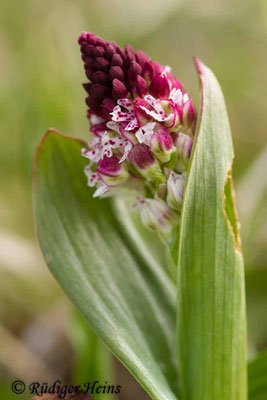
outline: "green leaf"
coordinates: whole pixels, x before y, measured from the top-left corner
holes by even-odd
[[[223,96],[219,85],[213,73],[197,59],[196,63],[202,84],[202,95],[193,151],[190,164],[182,212],[179,248],[178,277],[178,339],[182,392],[186,400],[246,400],[246,322],[243,260],[240,247],[238,225],[234,203],[231,173],[233,154],[231,135]]]
[[[267,400],[267,349],[262,352],[252,361],[248,365],[248,376],[249,400]]]
[[[81,157],[81,150],[86,144],[78,140],[64,136],[51,130],[43,139],[36,156],[34,198],[37,227],[41,248],[49,268],[69,297],[81,312],[94,330],[101,337],[111,350],[130,371],[154,400],[177,400],[178,384],[175,327],[175,288],[169,277],[157,263],[143,248],[127,217],[127,213],[121,202],[115,206],[110,199],[92,199],[92,190],[88,188],[83,170],[87,161]],[[124,218],[125,225],[121,223],[119,218]]]

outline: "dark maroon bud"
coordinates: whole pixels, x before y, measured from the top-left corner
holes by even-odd
[[[94,68],[94,63],[95,63],[93,58],[91,57],[87,57],[85,62],[85,66],[86,70],[87,68],[91,69]]]
[[[142,71],[142,69],[140,65],[135,61],[132,61],[130,65],[130,68],[127,74],[128,81],[129,80],[132,84],[135,80],[137,75],[141,75]]]
[[[98,57],[97,59],[96,57],[95,64],[94,63],[96,70],[100,70],[104,71],[108,70],[108,69],[110,65],[109,61],[108,61],[105,59],[101,57]]]
[[[103,102],[102,103],[100,112],[100,116],[107,120],[107,121],[111,119],[111,115],[110,114],[115,106],[116,106],[116,102],[113,100],[109,98],[105,98]]]
[[[133,48],[130,44],[126,44],[125,48],[125,52],[127,56],[130,56],[128,57],[134,60],[135,58],[135,54]]]
[[[142,68],[137,62],[133,61],[131,65],[131,69],[133,74],[136,76],[136,75],[140,75],[142,72]]]
[[[93,71],[89,69],[86,69],[85,72],[87,77],[91,82]]]
[[[148,90],[147,84],[144,78],[143,78],[139,75],[137,75],[136,80],[133,86],[133,91],[134,95],[136,95],[140,97],[144,97],[147,94]]]
[[[87,57],[85,54],[82,54],[81,57],[84,63],[86,61]]]
[[[112,89],[112,94],[115,99],[116,100],[126,97],[128,93],[128,91],[126,87],[120,80],[116,79],[115,78],[112,82],[113,90]]]
[[[95,58],[99,57],[103,57],[105,52],[104,48],[102,46],[98,46],[94,48],[94,56]]]
[[[92,83],[83,83],[83,86],[87,93],[90,94],[90,89],[92,85]]]
[[[117,53],[121,56],[124,61],[126,57],[125,55],[125,52],[118,46],[116,44],[116,53]]]
[[[102,106],[106,108],[110,113],[116,105],[116,103],[113,99],[107,98],[106,97],[102,103]]]
[[[101,71],[97,71],[92,74],[92,78],[91,80],[96,83],[105,84],[107,84],[109,79],[108,80],[108,75],[105,73]]]
[[[93,35],[89,38],[89,43],[93,45],[93,46],[97,45],[97,43],[99,38]]]
[[[108,44],[106,47],[107,58],[111,58],[115,53],[116,51],[113,45],[112,44]]]
[[[136,58],[137,62],[141,65],[142,68],[146,62],[150,60],[149,59],[147,55],[142,51],[141,50],[137,50],[136,53]]]
[[[105,47],[107,42],[103,39],[99,37],[97,39],[97,45],[103,47]]]
[[[87,34],[88,36],[87,32],[82,32],[79,37],[78,39],[78,43],[81,45],[83,42],[87,40]]]
[[[122,67],[117,66],[113,66],[110,70],[110,77],[112,80],[117,78],[118,79],[122,81],[124,80],[124,73],[122,69],[120,68]]]
[[[100,111],[99,113],[101,117],[105,119],[106,121],[110,121],[111,120],[111,116],[110,113],[105,107],[101,106]]]
[[[89,44],[85,42],[81,44],[81,52],[84,53],[85,53],[87,45]]]
[[[94,56],[94,48],[95,50],[94,46],[90,45],[88,45],[85,47],[85,51],[84,51],[87,56]]]
[[[92,96],[88,96],[86,99],[86,103],[91,110],[97,110],[99,108],[100,104],[100,100]]]
[[[123,65],[123,61],[122,57],[118,54],[113,54],[111,62],[112,67],[113,66],[118,66],[122,67]]]
[[[97,83],[95,85],[94,83],[90,89],[90,95],[97,98],[103,98],[107,95],[108,89],[107,87]]]

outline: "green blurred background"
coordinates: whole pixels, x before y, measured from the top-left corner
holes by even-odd
[[[0,392],[6,400],[19,398],[10,391],[10,382],[16,378],[30,382],[38,378],[41,382],[56,379],[76,383],[103,377],[121,383],[123,387],[121,399],[146,398],[141,390],[118,363],[110,358],[106,350],[74,310],[44,265],[35,236],[31,194],[31,170],[34,151],[44,132],[51,126],[72,135],[88,138],[89,130],[86,118],[85,93],[81,85],[85,78],[76,38],[82,30],[92,31],[108,40],[117,41],[122,47],[129,41],[134,47],[143,49],[155,61],[172,66],[172,70],[183,83],[197,104],[199,100],[199,85],[196,72],[192,62],[192,55],[197,55],[213,69],[221,84],[225,96],[232,128],[236,156],[234,167],[234,173],[246,265],[249,320],[249,352],[250,356],[267,345],[267,323],[266,319],[267,299],[267,152],[266,141],[267,119],[267,2],[262,0],[146,0],[0,0],[0,124],[1,128],[0,145],[0,381]]]

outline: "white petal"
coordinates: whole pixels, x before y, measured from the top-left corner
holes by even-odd
[[[139,128],[135,134],[139,142],[140,143],[144,143],[149,146],[150,144],[151,138],[154,133],[154,128],[156,124],[157,123],[152,122],[152,123],[150,122]]]
[[[183,103],[186,103],[189,99],[189,97],[187,93],[185,93],[183,97]]]
[[[94,191],[93,197],[96,198],[94,197],[99,197],[103,194],[108,190],[109,190],[109,187],[104,184],[102,184],[102,186],[101,184],[95,192]]]
[[[120,99],[116,102],[121,106],[122,106],[128,110],[131,111],[134,109],[133,102],[133,101],[127,98],[123,98],[121,99]]]
[[[130,141],[126,141],[128,142],[126,143],[124,149],[124,153],[122,157],[119,162],[120,163],[122,163],[127,157],[133,146],[131,142]]]
[[[130,131],[136,128],[137,127],[138,127],[137,119],[134,117],[127,125],[125,128],[126,131]]]
[[[119,124],[113,121],[108,121],[110,122],[106,122],[108,123],[106,124],[108,128],[120,134],[120,128]]]
[[[170,98],[174,103],[179,105],[182,106],[183,104],[183,95],[181,90],[179,89],[174,88],[174,90],[173,88],[170,94]]]
[[[161,114],[160,115],[157,111],[149,110],[145,107],[144,106],[140,106],[141,109],[145,111],[147,115],[149,115],[155,119],[156,120],[160,122],[166,121],[165,120],[166,115],[163,110]]]

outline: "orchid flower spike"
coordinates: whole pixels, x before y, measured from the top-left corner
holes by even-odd
[[[91,33],[83,32],[78,39],[84,64],[85,72],[88,81],[83,86],[87,93],[86,102],[88,109],[87,113],[92,137],[87,148],[82,149],[82,155],[90,161],[85,170],[88,181],[88,186],[97,188],[93,197],[100,197],[116,193],[116,188],[133,186],[140,189],[140,184],[134,185],[133,180],[141,182],[142,191],[136,191],[137,205],[144,225],[158,232],[165,239],[178,223],[181,210],[188,166],[192,147],[196,115],[192,100],[176,77],[171,74],[170,67],[161,65],[151,60],[143,51],[135,50],[128,44],[123,51],[116,43],[107,42]],[[140,197],[146,192],[146,197]]]

